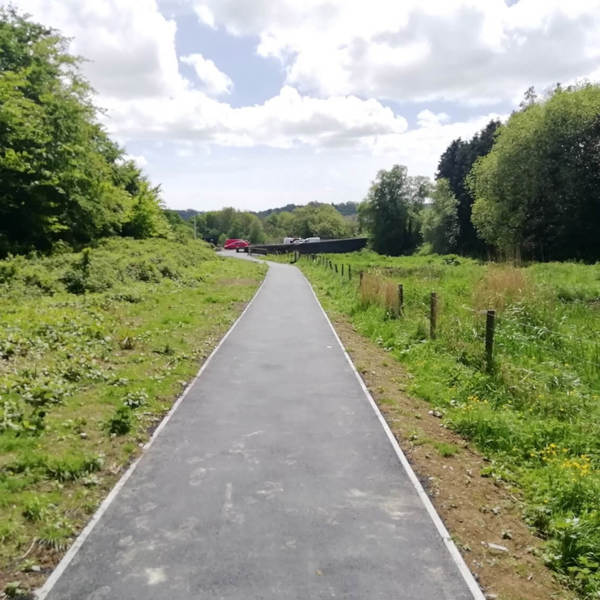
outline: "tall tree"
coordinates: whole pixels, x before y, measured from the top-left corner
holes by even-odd
[[[423,177],[409,177],[405,166],[395,165],[389,171],[381,170],[372,184],[365,200],[359,207],[359,221],[362,227],[371,233],[373,250],[382,254],[399,255],[412,253],[421,241],[420,214],[425,199],[430,192],[430,181]]]
[[[442,178],[437,180],[432,196],[433,201],[429,206],[425,207],[422,213],[421,224],[422,235],[425,242],[431,245],[433,252],[444,254],[455,252],[457,247],[458,227],[458,215],[457,208],[458,202],[451,189],[448,180]]]
[[[292,213],[293,219],[291,223],[291,235],[304,238],[316,236],[326,239],[331,239],[345,237],[352,233],[352,225],[347,221],[343,217],[333,206],[314,202],[307,205],[296,208]]]
[[[543,260],[573,258],[597,261],[600,257],[600,136],[600,86],[587,84],[563,89],[558,87],[549,99],[542,101],[531,100],[502,127],[492,151],[476,163],[469,178],[471,189],[477,199],[473,207],[473,221],[483,237],[506,254]]]
[[[446,179],[451,191],[457,199],[458,232],[456,237],[455,246],[457,252],[473,255],[482,255],[485,251],[485,243],[477,234],[471,219],[471,213],[474,199],[465,181],[466,177],[477,159],[489,153],[493,145],[495,134],[500,124],[498,120],[491,120],[482,131],[478,133],[469,141],[464,141],[459,138],[453,141],[442,155],[439,162],[436,179]]]
[[[67,53],[67,41],[54,30],[33,22],[17,13],[13,8],[0,8],[0,190],[0,256],[9,251],[48,250],[57,239],[80,245],[101,236],[118,234],[131,217],[137,199],[121,178],[129,179],[128,183],[144,187],[141,173],[130,164],[128,175],[121,164],[122,151],[111,141],[96,120],[96,110],[91,101],[91,89],[79,72],[79,59]],[[144,199],[159,204],[157,189],[145,186]]]

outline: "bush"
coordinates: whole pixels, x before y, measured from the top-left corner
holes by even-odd
[[[105,427],[109,434],[120,435],[125,435],[131,430],[132,424],[132,413],[130,407],[123,405],[117,408],[113,416],[106,422]]]

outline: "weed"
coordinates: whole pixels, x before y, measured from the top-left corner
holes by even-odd
[[[143,390],[141,391],[133,391],[128,393],[125,397],[123,401],[124,406],[133,409],[138,408],[144,405],[148,402],[148,394]]]
[[[37,541],[37,545],[47,548],[51,550],[63,552],[69,547],[74,531],[73,525],[66,519],[58,519],[42,527]]]
[[[450,443],[440,442],[432,442],[432,444],[441,456],[446,458],[451,457],[455,455],[460,452],[459,447],[455,445]]]
[[[22,511],[23,516],[28,520],[34,522],[43,521],[46,517],[48,513],[48,505],[39,496],[35,495],[24,501],[24,505]]]
[[[60,482],[75,481],[81,478],[101,469],[103,462],[102,458],[96,454],[92,456],[78,453],[73,455],[62,457],[49,458],[45,463],[46,476]]]
[[[107,421],[104,426],[109,434],[122,435],[129,433],[132,427],[132,411],[128,406],[124,405],[117,408],[114,414]]]

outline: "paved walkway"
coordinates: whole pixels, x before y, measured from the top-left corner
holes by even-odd
[[[282,600],[345,599],[368,600],[468,600],[474,599],[396,454],[303,276],[294,266],[272,265],[262,290],[153,443],[47,596],[48,600]]]

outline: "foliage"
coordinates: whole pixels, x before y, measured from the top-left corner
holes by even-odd
[[[458,212],[457,210],[458,202],[451,189],[448,180],[442,178],[437,180],[432,193],[433,203],[424,209],[421,216],[421,231],[424,242],[430,244],[433,252],[440,254],[445,254],[457,251],[459,232]]]
[[[389,171],[381,170],[372,184],[365,200],[359,207],[359,220],[361,227],[371,233],[373,249],[384,254],[394,255],[409,254],[413,252],[421,241],[420,224],[420,215],[424,201],[430,191],[430,181],[423,177],[409,177],[405,166],[396,165]]]
[[[313,202],[305,206],[290,205],[281,209],[275,209],[261,213],[266,215],[263,220],[254,213],[239,211],[229,208],[197,214],[195,218],[198,235],[213,244],[222,244],[226,238],[242,238],[254,243],[261,243],[267,240],[281,243],[283,236],[306,237],[318,236],[326,239],[346,237],[352,234],[354,226],[347,220],[331,205]]]
[[[348,315],[357,331],[381,346],[411,374],[409,391],[425,399],[444,414],[444,423],[478,446],[491,461],[484,475],[498,477],[508,485],[516,485],[524,498],[527,519],[547,541],[546,560],[584,598],[595,598],[600,590],[598,499],[600,492],[600,356],[597,340],[600,329],[600,266],[569,263],[540,263],[520,268],[487,264],[455,256],[385,257],[364,251],[346,255],[329,255],[330,260],[351,265],[353,274],[363,270],[363,289],[359,289],[357,277],[350,281],[306,259],[299,263],[312,282],[326,310]],[[484,368],[485,316],[480,309],[497,308],[494,369],[489,375]],[[439,311],[436,340],[428,340],[429,292],[437,291]],[[404,285],[404,310],[398,319],[393,293],[399,282]]]
[[[477,159],[488,154],[493,146],[496,132],[501,123],[496,120],[492,120],[478,133],[467,142],[460,139],[453,140],[441,156],[439,161],[436,179],[447,179],[451,193],[457,198],[457,209],[458,229],[453,249],[440,251],[455,251],[462,254],[479,256],[485,253],[485,245],[482,240],[477,234],[471,219],[471,215],[474,198],[466,183],[466,178]]]
[[[330,205],[340,213],[343,217],[351,217],[357,215],[358,203],[350,201],[347,202],[339,203],[333,203]],[[294,204],[288,204],[282,207],[274,208],[256,212],[255,214],[263,221],[273,214],[279,214],[283,212],[293,212],[301,206]]]
[[[473,221],[481,236],[507,256],[560,260],[574,258],[592,261],[598,259],[597,233],[600,223],[597,201],[600,191],[600,115],[600,86],[586,85],[564,89],[558,87],[548,100],[538,101],[533,98],[500,129],[492,151],[485,157],[476,162],[469,179],[469,185],[476,198],[473,208]]]
[[[331,205],[315,203],[309,203],[308,205],[299,207],[291,213],[292,217],[289,226],[290,227],[288,235],[304,238],[316,236],[325,239],[331,239],[347,237],[351,232],[351,227],[338,211]]]
[[[0,8],[0,177],[0,257],[10,252],[26,252],[32,249],[48,251],[61,239],[76,247],[104,236],[116,235],[129,228],[128,234],[144,236],[167,234],[160,224],[158,188],[152,188],[131,161],[122,161],[123,153],[108,137],[96,120],[97,112],[90,99],[91,89],[79,72],[79,59],[67,53],[67,41],[54,30],[30,21],[10,8]],[[150,213],[152,225],[146,224]]]
[[[121,468],[129,463],[182,389],[182,382],[189,380],[254,291],[265,270],[253,262],[220,259],[204,242],[110,238],[78,253],[67,252],[39,257],[14,256],[0,262],[0,591],[10,581],[19,579],[25,588],[22,557],[32,545],[38,559],[48,566],[72,541],[112,485]]]
[[[254,213],[239,211],[229,207],[218,211],[214,211],[198,214],[195,218],[195,224],[198,236],[205,240],[214,244],[222,243],[221,239],[232,238],[241,238],[253,243],[259,243],[264,241],[264,233],[262,223]]]
[[[154,237],[167,237],[170,231],[170,225],[165,215],[159,200],[159,187],[152,188],[147,181],[142,181],[136,194],[133,198],[133,204],[129,218],[123,227],[123,234],[139,239]]]

